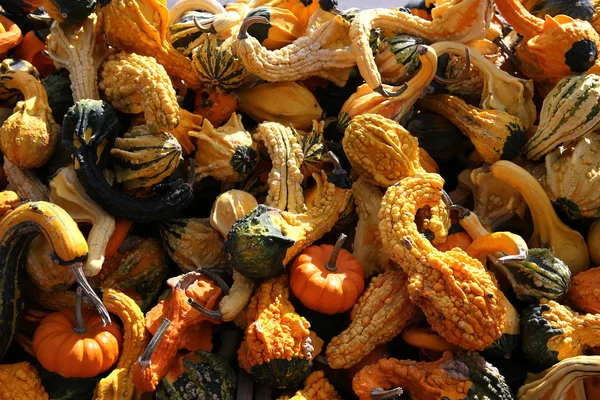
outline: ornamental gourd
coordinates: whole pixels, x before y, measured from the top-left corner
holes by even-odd
[[[59,23],[78,24],[84,21],[94,10],[97,4],[97,0],[72,1],[68,0],[44,0],[44,7],[49,16]]]
[[[277,50],[293,42],[304,34],[305,26],[302,26],[300,22],[292,12],[284,8],[264,6],[260,6],[252,9],[245,17],[247,19],[254,17],[261,17],[266,19],[267,23],[261,24],[252,24],[247,29],[247,33],[258,40],[261,45],[268,50]]]
[[[315,371],[309,375],[305,381],[303,389],[296,392],[291,396],[283,396],[278,398],[277,400],[314,400],[320,398],[325,398],[329,400],[343,400],[336,391],[334,386],[327,379],[323,371]]]
[[[399,34],[399,35],[383,38],[378,46],[375,61],[382,78],[382,83],[393,85],[398,85],[419,68],[421,64],[419,59],[418,46],[426,43],[423,39],[413,36],[405,34]]]
[[[364,288],[364,277],[361,264],[346,250],[342,248],[347,235],[341,234],[334,246],[330,245],[311,246],[305,249],[294,261],[290,269],[290,287],[295,296],[309,309],[325,314],[334,314],[346,312],[354,305]]]

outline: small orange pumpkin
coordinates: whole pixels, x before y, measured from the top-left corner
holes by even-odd
[[[119,357],[122,340],[122,336],[119,326],[115,324],[104,327],[101,317],[94,311],[81,308],[82,290],[79,286],[77,292],[76,310],[66,309],[48,315],[42,320],[33,337],[33,348],[37,358],[44,368],[67,378],[91,378],[110,369]]]
[[[304,250],[293,262],[290,273],[290,285],[293,293],[307,308],[321,313],[330,315],[345,312],[353,306],[364,289],[364,276],[361,264],[354,258],[352,254],[342,248],[347,235],[341,234],[335,245],[318,245],[311,246]]]

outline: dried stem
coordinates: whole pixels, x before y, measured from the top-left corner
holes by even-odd
[[[83,319],[82,312],[82,304],[83,290],[79,285],[76,290],[75,318],[76,324],[73,331],[78,334],[83,334],[87,332]]]
[[[104,326],[112,324],[110,316],[108,311],[94,290],[90,285],[85,276],[83,272],[83,265],[80,261],[71,265],[70,269],[74,276],[77,282],[87,297],[92,303],[96,309],[100,316],[103,322]]]
[[[334,272],[338,269],[336,264],[339,253],[342,248],[345,241],[347,237],[348,236],[343,233],[341,233],[338,238],[336,242],[332,253],[329,260],[325,265],[326,269],[331,272]]]
[[[151,358],[155,350],[159,343],[162,339],[171,323],[170,319],[163,318],[156,332],[152,338],[142,354],[138,359],[138,361],[143,371],[151,365]]]

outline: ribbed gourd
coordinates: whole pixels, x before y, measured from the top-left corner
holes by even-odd
[[[122,136],[115,139],[115,143],[110,153],[115,161],[115,172],[117,182],[122,183],[129,189],[151,186],[158,183],[173,173],[182,160],[182,148],[177,139],[167,132],[151,133],[144,124],[133,128]]]
[[[405,34],[398,35],[384,38],[380,41],[375,58],[375,61],[381,74],[384,83],[392,85],[396,85],[404,81],[407,77],[421,66],[418,50],[418,46],[426,43],[423,39],[413,36]]]
[[[529,159],[538,160],[562,144],[572,141],[590,132],[600,121],[600,76],[593,74],[578,74],[562,79],[545,98],[542,107],[537,131],[526,144],[523,155]]]
[[[195,48],[200,45],[201,38],[206,34],[198,28],[194,20],[196,20],[200,23],[206,20],[210,20],[214,16],[212,13],[202,10],[193,10],[185,13],[177,22],[173,23],[169,26],[170,40],[173,47],[185,56],[191,56]]]
[[[572,219],[591,218],[596,218],[600,216],[600,198],[599,187],[597,182],[600,177],[600,134],[591,132],[587,134],[574,143],[557,149],[545,157],[546,174],[542,180],[542,184],[554,206],[562,210],[565,215]]]

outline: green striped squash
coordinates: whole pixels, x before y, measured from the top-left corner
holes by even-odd
[[[565,295],[570,286],[571,272],[567,265],[562,261],[554,256],[550,250],[542,248],[529,249],[527,258],[522,261],[511,261],[503,264],[497,263],[497,266],[502,269],[509,280],[518,299],[525,302],[537,302],[542,298],[558,301]]]
[[[240,87],[250,75],[247,71],[244,64],[237,56],[233,54],[231,46],[233,37],[221,43],[214,34],[205,34],[202,38],[200,45],[194,49],[192,60],[193,67],[200,77],[206,86],[218,91],[229,91]]]
[[[197,26],[194,20],[195,18],[200,23],[210,20],[215,16],[211,13],[206,11],[191,11],[184,14],[179,21],[169,26],[170,36],[171,43],[176,50],[188,57],[192,55],[194,49],[200,44],[204,33]]]
[[[109,152],[115,161],[115,171],[117,182],[122,183],[129,189],[144,187],[150,187],[158,183],[173,173],[178,166],[182,159],[182,148],[177,139],[167,132],[153,133],[147,130],[145,124],[135,127],[120,138],[116,138],[114,146]]]
[[[407,76],[419,69],[421,65],[417,49],[419,45],[425,44],[424,40],[420,38],[405,34],[401,34],[396,36],[382,38],[377,47],[377,53],[375,58],[378,68],[385,83],[395,85],[406,80]]]
[[[524,154],[529,159],[537,160],[564,143],[572,141],[590,132],[600,121],[600,76],[593,74],[578,74],[562,79],[546,97],[542,106],[538,128],[535,134],[526,144]]]

